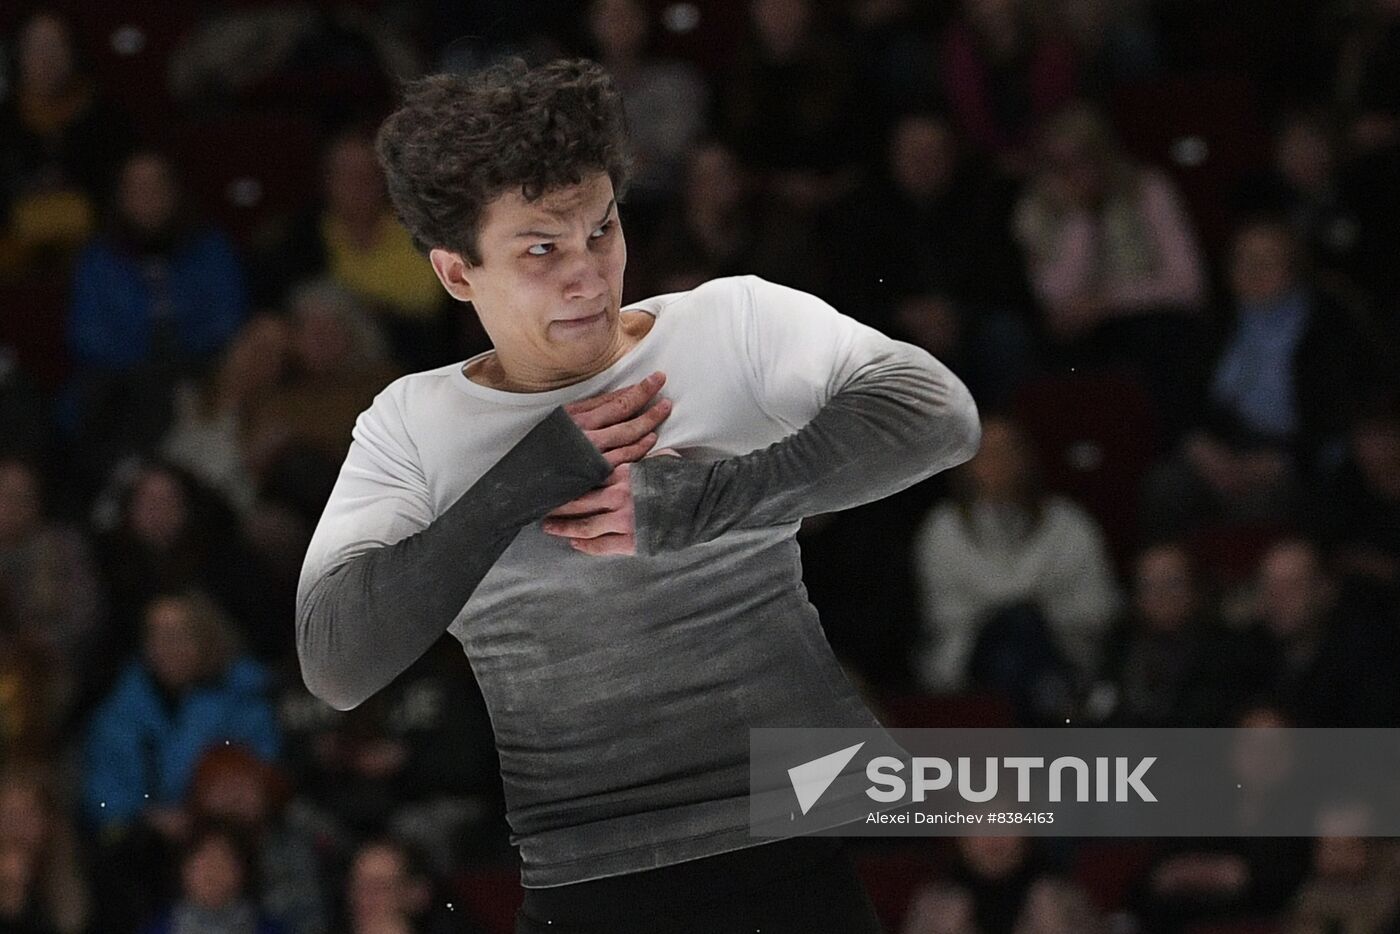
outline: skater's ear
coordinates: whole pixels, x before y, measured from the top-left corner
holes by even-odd
[[[429,259],[434,271],[442,285],[453,298],[463,302],[472,301],[472,290],[468,275],[469,265],[463,256],[456,252],[439,247],[429,251]]]

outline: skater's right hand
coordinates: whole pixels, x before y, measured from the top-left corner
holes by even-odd
[[[664,384],[666,375],[658,371],[638,383],[566,405],[565,411],[614,468],[621,464],[636,462],[648,454],[657,442],[656,428],[671,414],[671,401],[663,398],[648,406]]]

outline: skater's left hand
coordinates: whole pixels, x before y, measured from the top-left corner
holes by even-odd
[[[613,470],[604,485],[549,513],[542,523],[543,532],[568,539],[575,550],[592,555],[636,555],[635,516],[630,477],[631,463],[621,463]],[[667,448],[654,451],[646,456],[680,456],[675,450]]]

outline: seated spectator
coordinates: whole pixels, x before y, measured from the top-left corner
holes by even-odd
[[[100,476],[124,455],[152,451],[171,422],[175,385],[208,366],[240,326],[246,307],[243,273],[230,241],[220,232],[195,223],[168,159],[151,151],[134,154],[122,166],[112,225],[80,254],[73,278],[67,343],[75,366],[69,412],[82,456],[94,460],[88,475]]]
[[[169,60],[168,83],[172,97],[191,111],[225,106],[269,79],[312,34],[321,20],[316,10],[283,3],[270,3],[251,8],[223,8],[201,17],[192,29],[180,39]]]
[[[746,271],[812,293],[825,294],[840,266],[835,257],[828,257],[824,229],[824,215],[854,190],[860,179],[862,161],[870,156],[868,141],[878,138],[871,120],[876,114],[861,105],[856,63],[851,50],[832,33],[827,9],[814,0],[747,0],[748,32],[740,44],[722,87],[717,130],[751,176],[757,223],[736,234],[749,236]]]
[[[639,274],[634,280],[646,284],[627,288],[631,298],[689,290],[711,279],[749,273],[760,233],[760,216],[753,182],[732,148],[714,139],[693,146],[686,159],[681,203],[673,207],[638,257]]]
[[[869,112],[871,124],[886,130],[914,103],[938,100],[938,76],[928,63],[936,60],[938,47],[936,32],[947,11],[913,0],[852,0],[844,5],[843,37],[850,43],[859,72],[856,80],[861,90],[863,108]]]
[[[47,402],[23,370],[12,347],[0,344],[0,454],[34,458],[41,458],[49,454],[52,442],[51,416]],[[18,313],[9,308],[0,308],[0,314]]]
[[[937,68],[960,133],[979,149],[995,156],[1003,170],[1018,177],[1027,174],[1031,165],[1031,140],[1034,129],[1068,103],[1076,91],[1078,69],[1072,47],[1038,27],[1027,5],[1019,0],[962,0],[960,18],[945,31]]]
[[[1274,135],[1271,167],[1242,184],[1235,200],[1238,213],[1244,216],[1274,215],[1287,221],[1312,261],[1315,280],[1336,291],[1375,294],[1383,290],[1393,274],[1380,268],[1397,248],[1396,235],[1400,230],[1393,215],[1396,200],[1376,190],[1366,172],[1348,164],[1332,113],[1307,109],[1286,115]]]
[[[1017,836],[959,837],[954,840],[954,864],[946,876],[926,885],[914,895],[900,934],[1011,934],[1022,931],[1059,930],[1053,927],[1036,926],[1055,904],[1068,901],[1065,884],[1054,879],[1043,856],[1038,853],[1031,839]],[[1083,918],[1091,926],[1074,931],[1092,930],[1092,912],[1085,907]]]
[[[300,808],[314,812],[343,839],[359,839],[385,831],[413,845],[436,873],[447,874],[467,856],[498,853],[504,840],[502,816],[504,810],[493,737],[486,707],[457,642],[440,642],[383,691],[347,715],[336,711],[307,692],[297,676],[283,690],[278,707],[289,763],[299,777]]]
[[[72,702],[93,659],[97,629],[103,617],[103,603],[98,574],[81,533],[46,519],[40,471],[32,464],[21,459],[0,457],[0,592],[7,606],[8,623],[0,626],[0,640],[29,647],[53,673],[53,687],[58,690],[53,713],[59,716]]]
[[[249,649],[260,659],[276,664],[290,655],[294,630],[281,624],[292,611],[297,580],[310,537],[338,473],[340,462],[297,441],[296,425],[284,431],[273,418],[255,425],[258,416],[280,391],[291,388],[294,329],[281,317],[262,315],[249,322],[231,344],[217,369],[179,398],[177,422],[161,445],[168,462],[185,467],[236,511],[237,529],[214,504],[214,537],[205,543],[206,554],[228,555],[214,562],[218,569],[206,584],[237,618]]]
[[[294,612],[295,593],[303,561],[313,531],[336,480],[339,465],[309,450],[291,449],[280,454],[275,462],[259,469],[259,497],[251,510],[244,516],[240,525],[238,551],[244,561],[240,567],[230,569],[227,585],[240,607],[250,651],[258,658],[277,666],[294,659],[294,628],[285,624]]]
[[[1344,595],[1314,544],[1300,538],[1281,541],[1266,553],[1259,568],[1257,618],[1251,627],[1245,685],[1259,697],[1272,699],[1286,717],[1303,727],[1389,727],[1400,725],[1400,695],[1394,688],[1400,677],[1400,634],[1391,618],[1363,612]]]
[[[1072,45],[1074,59],[1081,64],[1082,83],[1086,91],[1097,96],[1124,83],[1153,78],[1162,70],[1164,56],[1163,41],[1156,24],[1157,12],[1148,0],[1054,0],[1041,10],[1044,17],[1055,24]]]
[[[1348,433],[1346,455],[1342,462],[1328,470],[1311,498],[1307,524],[1329,554],[1333,566],[1351,583],[1373,588],[1382,600],[1391,599],[1400,591],[1400,395],[1384,392],[1358,412]]]
[[[159,594],[194,588],[213,595],[246,626],[250,623],[242,609],[252,600],[234,588],[240,582],[236,573],[243,558],[237,541],[233,518],[226,505],[183,470],[160,461],[137,465],[129,476],[115,478],[112,489],[99,504],[98,556],[111,606],[99,681],[107,681],[141,643],[141,634],[150,601]]]
[[[1085,702],[1085,715],[1093,722],[1126,727],[1222,727],[1243,700],[1236,675],[1243,651],[1238,639],[1221,625],[1195,562],[1183,545],[1170,543],[1144,548],[1135,561],[1131,606],[1109,634],[1099,675]]]
[[[981,166],[975,156],[965,152],[946,119],[932,114],[911,112],[898,121],[891,134],[882,180],[866,187],[832,214],[831,253],[842,252],[845,271],[834,295],[837,306],[881,330],[920,345],[958,370],[983,406],[1003,403],[1031,367],[1030,297],[1017,248],[1009,233],[1014,191],[1007,180]]]
[[[972,899],[967,893],[946,883],[925,883],[912,894],[899,930],[900,934],[981,934],[974,921]]]
[[[14,633],[18,627],[6,621],[4,606],[0,603],[0,763],[23,757],[43,758],[56,754],[63,733],[65,693],[72,683],[55,671],[52,660],[31,645],[17,638]]]
[[[1202,352],[1199,313],[1205,297],[1205,275],[1194,233],[1174,186],[1161,172],[1136,165],[1122,154],[1105,119],[1088,105],[1078,104],[1065,110],[1045,125],[1034,175],[1016,211],[1015,229],[1027,259],[1030,278],[1043,313],[1044,328],[1059,357],[1076,366],[1128,366],[1144,381],[1169,429],[1192,404],[1193,376]]]
[[[182,36],[169,61],[169,89],[173,97],[194,115],[239,107],[293,108],[317,118],[323,125],[341,125],[364,114],[385,112],[391,102],[395,79],[422,73],[418,53],[399,27],[399,17],[382,15],[379,7],[354,5],[320,8],[282,0],[250,5],[222,5],[202,11],[193,27]],[[459,22],[452,24],[453,35],[461,35]]]
[[[1230,725],[1247,731],[1233,758],[1234,775],[1241,787],[1234,827],[1232,836],[1166,838],[1162,850],[1129,895],[1131,914],[1146,934],[1176,934],[1195,929],[1193,925],[1265,918],[1277,915],[1296,890],[1307,869],[1309,843],[1307,839],[1262,835],[1261,831],[1280,819],[1275,812],[1298,800],[1288,784],[1297,777],[1281,765],[1288,761],[1270,738],[1270,730],[1294,725],[1276,710],[1258,706],[1244,712]]]
[[[988,931],[1004,930],[1011,934],[1100,934],[1109,929],[1088,895],[1074,885],[1055,879],[1044,879],[1034,883],[1027,894],[1024,906],[1011,928],[981,928],[975,922],[973,901],[965,891],[951,886],[935,884],[926,886],[917,892],[906,914],[900,934],[984,934]]]
[[[1034,701],[1036,709],[1062,710],[1070,691],[1097,670],[1101,639],[1118,605],[1117,591],[1101,532],[1080,506],[1040,488],[1032,448],[1020,427],[1006,418],[986,418],[979,453],[954,475],[954,499],[934,508],[915,539],[913,558],[923,600],[925,647],[920,667],[926,687],[953,692],[969,685],[969,675],[987,687],[1015,692],[1024,704],[1050,690],[1054,698]]]
[[[236,830],[215,824],[197,829],[186,843],[179,861],[180,897],[158,920],[144,928],[144,934],[179,934],[196,931],[220,932],[227,934],[282,934],[284,928],[265,916],[256,905],[252,860],[247,843]]]
[[[1400,8],[1391,0],[1367,0],[1356,5],[1356,12],[1342,41],[1336,78],[1336,99],[1346,117],[1351,145],[1364,153],[1384,150],[1400,145],[1400,93],[1393,78],[1400,63]]]
[[[295,305],[297,284],[322,276],[354,295],[388,335],[395,356],[406,369],[424,369],[444,363],[444,335],[441,327],[448,301],[430,265],[393,213],[371,137],[351,132],[333,139],[324,155],[323,206],[303,218],[258,258],[256,291],[259,301],[268,307]]]
[[[684,155],[705,128],[710,93],[700,73],[688,63],[657,56],[653,50],[653,25],[648,6],[640,0],[594,0],[588,7],[587,21],[589,36],[596,49],[598,61],[609,71],[621,93],[630,133],[630,149],[634,162],[628,197],[628,222],[635,234],[646,236],[656,220],[658,210],[673,201],[679,192]]]
[[[444,899],[437,897],[434,881],[409,847],[389,839],[376,839],[361,845],[353,860],[346,880],[345,919],[336,929],[351,934],[470,934],[478,930],[466,916],[465,907],[452,906]]]
[[[1293,899],[1283,931],[1287,934],[1389,934],[1400,929],[1400,889],[1394,882],[1400,875],[1400,846],[1394,840],[1372,837],[1366,825],[1369,816],[1364,807],[1333,807],[1319,817],[1319,836],[1313,841],[1310,872]]]
[[[263,314],[249,321],[231,341],[218,366],[210,371],[197,386],[186,386],[177,398],[175,422],[161,444],[161,454],[172,463],[183,467],[242,514],[249,512],[257,497],[256,481],[246,447],[248,417],[284,379],[291,357],[291,329],[281,317]]]
[[[1307,280],[1303,250],[1289,230],[1273,221],[1247,225],[1236,238],[1230,276],[1237,317],[1234,330],[1217,361],[1210,388],[1210,400],[1222,422],[1238,428],[1239,434],[1275,444],[1294,444],[1302,456],[1315,455],[1345,427],[1345,418],[1365,392],[1366,361],[1362,352],[1360,327],[1352,312]]]
[[[83,816],[101,831],[116,831],[142,821],[171,838],[178,837],[186,822],[179,808],[188,793],[196,764],[205,750],[226,742],[246,742],[259,756],[270,760],[279,753],[280,736],[267,695],[267,674],[261,666],[239,653],[227,621],[208,598],[190,592],[156,598],[146,607],[143,654],[128,664],[112,692],[95,713],[85,741],[82,792]]]
[[[750,0],[750,33],[739,49],[736,62],[728,74],[720,109],[725,137],[737,149],[745,166],[760,174],[764,188],[775,194],[775,203],[791,213],[791,221],[802,222],[849,191],[867,134],[855,79],[855,65],[848,50],[829,33],[818,4],[810,0]]]
[[[292,297],[292,367],[288,379],[266,395],[250,414],[251,445],[278,447],[297,445],[312,449],[338,465],[344,458],[358,414],[367,409],[379,391],[400,374],[400,370],[390,363],[380,333],[355,296],[337,284],[322,280],[300,286]]]
[[[0,771],[0,930],[52,934],[82,934],[89,930],[90,892],[82,867],[75,830],[58,805],[54,774],[34,764],[17,762]]]
[[[219,822],[236,830],[251,848],[257,880],[257,904],[266,915],[277,920],[289,934],[325,934],[328,930],[328,898],[318,855],[309,834],[290,823],[284,810],[291,791],[289,780],[276,766],[262,759],[242,746],[216,746],[203,753],[196,768],[187,807],[195,823]]]
[[[1105,934],[1110,928],[1089,895],[1076,885],[1064,880],[1047,878],[1036,882],[1030,889],[1024,906],[1013,929],[1013,934]]]
[[[66,255],[81,245],[95,229],[98,208],[107,202],[113,172],[133,145],[133,134],[124,116],[105,102],[89,78],[80,71],[68,23],[54,11],[42,10],[31,14],[17,30],[15,85],[0,104],[0,276],[41,271],[47,254]]]
[[[1247,223],[1234,238],[1229,277],[1236,319],[1210,379],[1208,408],[1173,459],[1150,475],[1145,491],[1144,530],[1156,536],[1187,535],[1207,523],[1278,523],[1296,511],[1300,486],[1342,434],[1347,418],[1372,383],[1375,365],[1351,310],[1311,286],[1305,275],[1299,247],[1288,226],[1269,220]]]

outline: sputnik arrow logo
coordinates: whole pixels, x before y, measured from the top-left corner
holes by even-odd
[[[803,816],[808,813],[865,743],[861,742],[857,744],[789,769],[788,773],[798,799]]]

